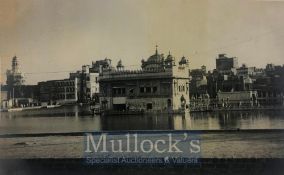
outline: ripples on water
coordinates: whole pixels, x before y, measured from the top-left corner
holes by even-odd
[[[0,134],[17,133],[35,133],[58,132],[69,132],[90,131],[113,130],[183,130],[181,129],[192,130],[231,129],[284,129],[284,111],[245,111],[205,113],[192,113],[184,115],[172,115],[162,114],[138,116],[109,116],[105,117],[97,116],[93,116],[88,112],[86,112],[86,107],[70,106],[65,107],[54,109],[43,109],[35,111],[30,111],[7,113],[1,113],[0,122]]]

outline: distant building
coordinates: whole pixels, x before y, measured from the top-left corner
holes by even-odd
[[[85,100],[83,101],[87,101],[92,99],[96,96],[95,95],[99,93],[99,85],[98,81],[99,77],[99,72],[95,72],[94,69],[90,68],[90,66],[88,65],[86,65],[82,67],[81,85],[81,88],[83,96],[80,96]]]
[[[11,70],[7,70],[6,76],[7,74],[7,78],[6,82],[9,88],[13,87],[14,86],[19,86],[24,84],[24,80],[22,72],[20,71],[20,67],[18,61],[18,59],[15,55],[12,59],[12,68]]]
[[[77,84],[78,88],[77,91],[78,97],[78,101],[81,102],[86,103],[92,101],[99,102],[99,100],[98,95],[100,90],[99,87],[99,74],[105,71],[111,70],[115,69],[111,66],[111,60],[106,58],[107,59],[99,60],[97,61],[92,63],[92,65],[83,65],[81,70],[74,73],[70,73],[70,79],[78,78],[77,79]]]
[[[78,87],[77,78],[73,78],[75,79],[52,80],[44,82],[40,82],[38,83],[40,94],[40,101],[41,105],[45,106],[48,105],[62,104],[75,103],[78,101],[77,90]]]
[[[12,98],[14,102],[14,106],[17,107],[22,107],[35,106],[39,105],[38,101],[39,97],[39,89],[37,85],[24,85],[20,86],[15,86],[13,89],[13,91],[12,96],[14,93],[14,97]]]
[[[255,80],[253,84],[253,89],[257,91],[258,93],[259,101],[262,106],[273,105],[284,105],[284,66],[278,66],[271,64],[267,64],[267,65],[264,71],[265,71],[265,75],[261,76],[255,78]]]
[[[38,105],[39,91],[37,85],[24,85],[24,77],[22,72],[21,72],[19,63],[18,59],[15,55],[12,59],[12,62],[11,69],[6,72],[7,79],[6,81],[7,85],[3,86],[3,89],[5,89],[7,94],[7,100],[8,102],[6,107],[8,108],[17,107],[26,107],[31,106]]]
[[[252,67],[248,67],[244,64],[242,64],[242,66],[236,69],[237,73],[237,76],[256,78],[256,77],[265,76],[264,70],[260,68]]]
[[[165,58],[163,54],[159,54],[156,48],[156,53],[148,58],[146,61],[142,59],[142,70],[124,70],[121,60],[118,64],[117,70],[110,69],[101,73],[99,78],[100,88],[100,101],[102,109],[121,110],[142,110],[149,111],[176,110],[180,110],[188,108],[189,102],[189,67],[188,60],[184,57],[181,58],[177,65],[175,62],[175,58],[170,54]]]
[[[237,71],[237,75],[240,76],[246,77],[255,75],[255,67],[248,67],[244,64],[242,64],[242,66],[236,69]]]
[[[189,74],[190,74],[191,79],[190,80],[190,97],[192,97],[196,98],[204,94],[207,94],[207,80],[206,75],[207,75],[206,71],[206,67],[205,66],[201,66],[201,69],[194,69],[190,70]]]
[[[258,106],[257,91],[241,91],[223,92],[219,91],[217,95],[218,103],[220,105],[223,107],[247,107]]]
[[[0,109],[6,109],[10,106],[12,106],[12,104],[10,104],[9,105],[8,92],[7,86],[5,86],[1,85],[0,89],[1,88],[0,104]],[[11,101],[9,102],[11,103]]]
[[[240,91],[251,90],[252,82],[250,78],[239,77],[233,74],[228,74],[228,75],[220,73],[216,70],[215,69],[212,73],[208,73],[207,78],[207,91],[211,98],[216,98],[219,91],[223,92]]]
[[[37,85],[27,85],[15,86],[11,89],[6,85],[5,85],[1,87],[1,92],[2,96],[1,101],[5,101],[5,108],[20,107],[25,107],[34,106],[38,105],[39,94],[39,90]],[[2,95],[5,94],[4,96]]]
[[[90,72],[101,73],[104,71],[110,70],[114,70],[114,69],[111,64],[111,59],[106,58],[102,60],[98,60],[94,62],[92,62],[92,64]]]
[[[226,54],[219,54],[217,59],[216,60],[216,69],[219,73],[224,74],[236,73],[236,70],[234,69],[238,68],[238,59],[235,57],[227,57]]]

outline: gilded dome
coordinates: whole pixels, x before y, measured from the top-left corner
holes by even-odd
[[[159,54],[157,50],[157,45],[156,47],[156,51],[154,55],[150,56],[147,60],[147,61],[142,60],[141,63],[142,61],[142,66],[141,66],[143,70],[149,70],[151,71],[155,70],[155,71],[164,69],[164,56],[163,54]]]
[[[153,55],[148,58],[147,62],[150,63],[160,63],[164,61],[164,57],[163,54],[159,54],[157,53]]]

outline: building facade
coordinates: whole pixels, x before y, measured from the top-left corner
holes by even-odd
[[[78,102],[83,103],[88,103],[92,101],[93,102],[99,103],[99,98],[98,96],[100,91],[99,86],[99,76],[100,72],[105,71],[107,71],[111,69],[115,69],[111,66],[111,60],[106,58],[106,59],[101,60],[97,60],[97,61],[92,63],[92,65],[83,65],[81,70],[74,73],[70,73],[70,77],[69,78],[75,80],[73,79],[77,78],[77,86]]]
[[[201,69],[194,69],[190,70],[190,98],[197,98],[202,95],[207,94],[207,79],[206,75],[207,75],[206,71],[206,67],[205,66],[201,66]]]
[[[80,78],[80,93],[81,91],[80,101],[85,102],[87,102],[92,100],[96,97],[94,96],[99,93],[99,82],[98,84],[99,73],[97,69],[94,69],[88,65],[84,65],[83,67],[82,65],[82,70]]]
[[[9,105],[8,92],[7,86],[0,85],[1,90],[0,103],[0,109],[3,110],[1,109],[6,109],[10,106],[12,106],[12,104],[10,104]],[[9,102],[11,103],[11,101]]]
[[[267,64],[266,68],[264,70],[264,74],[265,75],[256,77],[255,80],[253,84],[253,89],[257,91],[258,93],[259,103],[263,106],[280,106],[278,105],[284,106],[284,66],[282,66],[278,65],[278,66],[271,64]]]
[[[257,91],[236,91],[232,92],[218,92],[218,97],[217,95],[218,103],[219,105],[223,107],[250,107],[257,106],[259,105],[257,97]]]
[[[102,72],[99,79],[100,87],[100,102],[102,109],[109,110],[117,110],[121,111],[126,110],[139,110],[152,111],[175,110],[183,110],[188,108],[189,104],[189,67],[188,60],[183,56],[176,65],[174,57],[170,53],[165,59],[163,54],[159,54],[157,50],[155,54],[149,57],[146,61],[142,59],[142,70],[124,70],[121,61],[118,64],[116,70],[111,70]]]
[[[217,59],[216,60],[216,68],[219,73],[224,74],[236,73],[236,68],[238,68],[238,59],[235,57],[227,57],[226,54],[219,54]]]
[[[73,78],[75,79],[52,80],[44,82],[40,82],[38,83],[40,96],[40,102],[42,106],[52,105],[61,104],[76,103],[78,100],[77,90],[78,88],[77,78]]]
[[[236,69],[237,71],[237,76],[248,77],[254,76],[256,74],[255,71],[256,68],[254,67],[248,67],[244,64],[242,64],[242,66]]]

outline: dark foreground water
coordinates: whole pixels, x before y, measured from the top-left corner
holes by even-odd
[[[284,111],[248,111],[205,113],[192,113],[184,115],[173,115],[161,114],[138,116],[109,116],[105,117],[97,116],[93,116],[86,112],[86,108],[75,106],[68,106],[55,109],[43,109],[34,111],[30,111],[6,113],[1,113],[0,120],[0,134],[25,133],[69,132],[90,131],[113,130],[180,130],[184,129],[189,130],[202,130],[235,129],[284,129]]]

